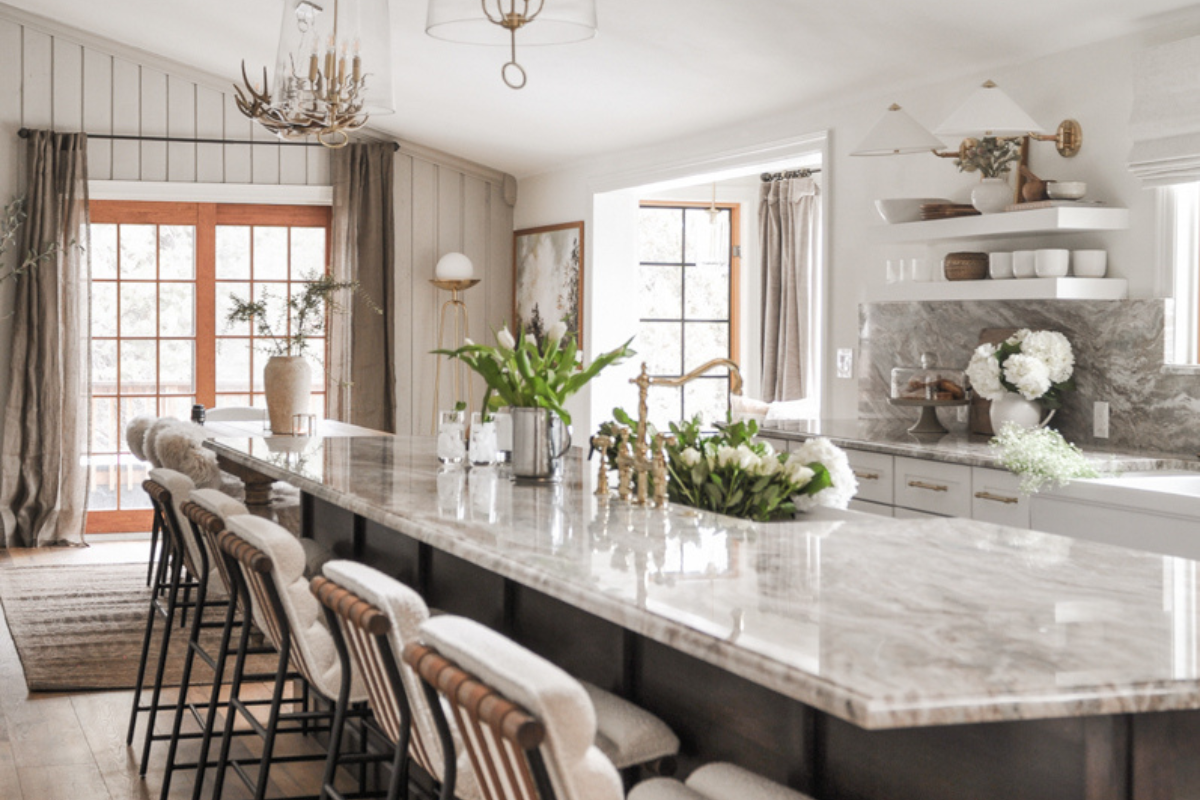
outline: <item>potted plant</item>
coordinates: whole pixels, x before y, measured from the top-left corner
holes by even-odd
[[[1004,211],[1013,200],[1013,192],[1006,178],[1012,164],[1019,159],[1019,147],[1016,139],[1008,138],[985,137],[979,140],[970,140],[954,163],[963,172],[981,172],[981,183],[972,190],[971,199],[972,205],[982,213],[995,213]]]
[[[1063,334],[1053,331],[1031,331],[1023,328],[998,345],[982,344],[974,351],[966,373],[975,392],[992,402],[990,413],[993,430],[999,432],[1005,423],[1012,422],[1023,428],[1041,427],[1048,423],[1062,403],[1063,392],[1075,390],[1073,376],[1074,357],[1070,343]],[[1049,409],[1050,413],[1043,418],[1043,409]]]
[[[311,338],[321,336],[326,330],[328,313],[345,313],[346,308],[337,298],[339,292],[358,294],[366,299],[368,306],[377,313],[383,312],[361,292],[358,281],[339,282],[327,275],[305,277],[302,291],[278,299],[265,292],[259,300],[247,300],[231,294],[232,307],[226,318],[227,325],[250,322],[254,327],[260,348],[271,356],[264,369],[264,386],[271,431],[276,434],[292,434],[294,415],[309,413],[311,398],[311,367],[305,357]],[[271,325],[269,310],[274,302],[284,302],[291,322],[290,332],[276,332]]]
[[[496,346],[485,346],[469,341],[457,350],[437,350],[433,352],[461,360],[484,379],[488,387],[484,402],[484,410],[494,410],[507,406],[511,408],[513,432],[512,465],[514,477],[535,480],[557,480],[561,475],[561,458],[570,446],[570,415],[565,406],[567,401],[605,368],[636,354],[629,348],[632,338],[620,346],[599,356],[587,367],[582,367],[575,335],[567,333],[565,324],[560,321],[551,325],[541,340],[519,326],[515,338],[505,326],[495,334]]]

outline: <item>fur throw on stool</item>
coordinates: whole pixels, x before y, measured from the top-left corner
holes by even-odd
[[[198,488],[220,489],[222,485],[222,473],[218,465],[216,454],[202,446],[205,437],[196,425],[176,421],[175,425],[168,426],[159,432],[155,444],[155,451],[163,467],[174,470],[188,476]]]
[[[140,460],[145,461],[149,460],[145,453],[144,446],[146,435],[152,425],[157,421],[157,417],[145,415],[140,415],[130,420],[126,427],[125,431],[127,444],[132,454]]]

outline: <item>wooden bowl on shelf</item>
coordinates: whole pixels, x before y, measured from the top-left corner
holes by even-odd
[[[945,276],[948,281],[979,280],[986,278],[988,273],[988,254],[980,252],[954,252],[946,255],[943,261],[943,267]]]

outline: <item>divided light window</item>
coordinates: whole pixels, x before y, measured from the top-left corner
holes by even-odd
[[[125,425],[137,415],[188,417],[193,402],[208,406],[263,405],[262,371],[267,358],[250,325],[227,326],[230,295],[274,298],[273,308],[283,311],[283,301],[303,277],[323,273],[328,262],[328,207],[234,205],[97,201],[91,203],[92,333],[91,439],[89,445],[89,532],[149,530],[150,503],[141,486],[148,468],[130,453],[124,437]],[[315,413],[323,413],[325,340],[313,340],[309,356],[314,365]],[[287,333],[292,322],[282,313],[271,320],[273,330]]]
[[[642,203],[639,213],[639,291],[641,324],[635,347],[653,377],[680,377],[713,358],[738,359],[737,313],[739,205],[717,204],[718,214],[710,215],[709,204],[661,203]],[[729,409],[729,381],[722,370],[693,380],[681,388],[655,387],[649,393],[649,418],[658,429],[666,431],[668,422],[700,416],[708,427],[725,420]]]

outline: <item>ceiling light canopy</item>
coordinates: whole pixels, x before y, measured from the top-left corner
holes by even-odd
[[[1032,133],[1043,134],[1046,130],[992,81],[988,80],[981,86],[938,127],[936,133],[945,136],[970,136],[995,137],[1022,136]]]
[[[314,134],[325,147],[340,148],[349,142],[349,134],[365,125],[370,115],[394,113],[388,0],[285,0],[273,84],[268,83],[265,67],[262,84],[251,84],[243,65],[244,86],[236,86],[238,108],[282,139],[300,139]]]
[[[944,143],[916,121],[897,104],[893,103],[885,114],[851,154],[853,156],[868,156],[909,154],[936,151],[944,147]]]
[[[429,0],[427,15],[426,33],[435,38],[460,43],[505,46],[511,47],[511,60],[502,67],[502,79],[513,89],[522,88],[526,82],[525,70],[516,62],[517,31],[521,31],[522,45],[568,44],[586,40],[595,36],[597,27],[595,0]]]

